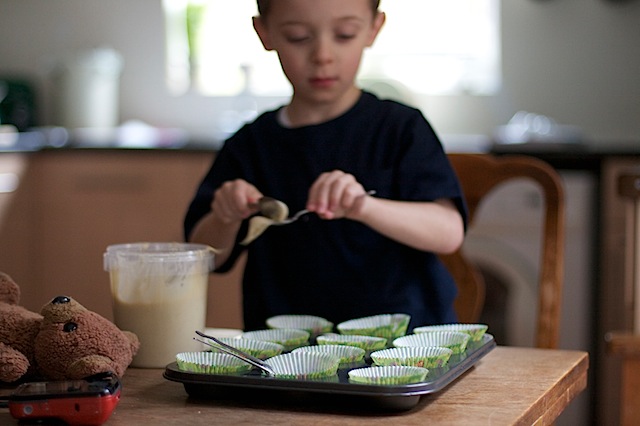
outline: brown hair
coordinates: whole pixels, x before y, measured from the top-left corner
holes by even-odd
[[[262,16],[265,16],[270,12],[271,0],[257,0],[258,13]],[[381,0],[370,0],[370,5],[374,16],[377,12],[379,7],[380,1]]]

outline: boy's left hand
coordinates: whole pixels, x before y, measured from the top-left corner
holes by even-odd
[[[312,185],[309,191],[309,195],[306,208],[310,211],[315,213],[323,219],[336,219],[345,217],[349,218],[356,217],[365,201],[366,191],[353,175],[344,172],[340,170],[335,170],[330,172],[326,172],[320,175]]]

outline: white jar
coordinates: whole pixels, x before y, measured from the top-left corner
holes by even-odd
[[[66,59],[59,68],[54,80],[56,95],[57,124],[71,129],[84,127],[99,128],[109,128],[117,126],[119,122],[119,82],[123,64],[122,56],[116,51],[108,48],[100,48],[77,52]]]

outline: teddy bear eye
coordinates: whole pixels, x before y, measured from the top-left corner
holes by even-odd
[[[75,331],[78,327],[79,326],[75,323],[73,322],[69,322],[64,325],[63,330],[65,332],[71,332]]]

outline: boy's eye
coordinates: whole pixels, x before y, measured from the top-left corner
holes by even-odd
[[[305,36],[299,36],[293,37],[289,36],[288,38],[287,36],[287,41],[291,43],[300,43],[305,41],[308,40],[309,37]]]
[[[356,34],[346,33],[344,34],[337,34],[337,38],[340,40],[349,40],[355,38]]]

